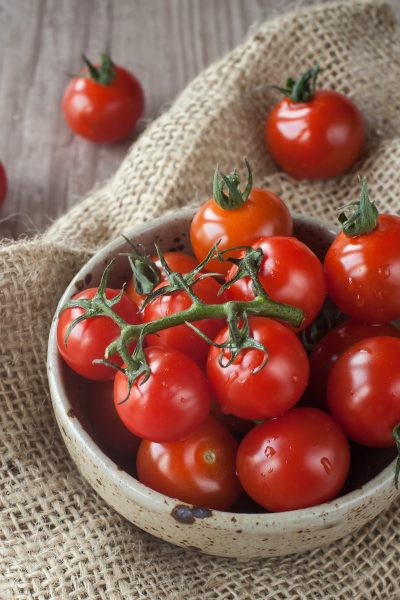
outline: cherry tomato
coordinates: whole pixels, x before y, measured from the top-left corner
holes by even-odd
[[[171,347],[182,352],[191,358],[201,367],[205,367],[209,349],[209,344],[204,340],[187,325],[183,324],[162,330],[154,334],[148,334],[145,341],[149,345],[161,345]],[[192,302],[186,291],[180,291],[168,296],[162,296],[156,299],[144,308],[143,319],[145,323],[174,314],[189,308]],[[213,278],[209,277],[195,283],[192,289],[205,304],[222,304],[226,299],[223,293],[218,297],[220,286]],[[204,319],[192,323],[212,340],[224,326],[225,319]],[[165,282],[160,284],[155,289],[165,286]]]
[[[216,419],[210,416],[203,424],[182,441],[161,444],[144,440],[140,446],[137,458],[137,466],[138,478],[142,483],[159,492],[195,506],[207,507],[212,509],[225,510],[229,509],[239,496],[242,490],[236,472],[236,455],[238,444],[228,430]]]
[[[365,137],[365,129],[361,113],[350,99],[344,95],[331,90],[315,91],[317,77],[320,66],[316,65],[304,74],[296,81],[289,77],[285,88],[279,88],[285,96],[273,108],[266,121],[265,134],[267,146],[275,162],[296,179],[323,179],[337,176],[349,169],[361,154]]]
[[[7,178],[5,170],[3,165],[0,161],[0,206],[2,205],[6,197],[8,184],[7,183]]]
[[[374,337],[356,343],[343,353],[332,368],[328,379],[327,394],[327,402],[332,415],[338,420],[346,434],[355,441],[366,446],[377,447],[389,447],[395,444],[392,433],[393,427],[400,422],[400,339],[392,337]]]
[[[151,373],[146,382],[141,376],[134,382],[128,395],[128,386],[127,377],[121,372],[117,372],[114,384],[114,400],[118,414],[125,425],[131,432],[140,437],[156,442],[170,442],[183,439],[203,423],[210,412],[210,394],[205,377],[198,366],[189,358],[180,352],[173,349],[160,347],[150,347],[145,349],[145,354]]]
[[[219,250],[222,251],[234,247],[244,245],[250,245],[262,236],[281,235],[291,235],[293,230],[293,224],[291,216],[285,204],[276,194],[269,190],[253,188],[246,199],[241,202],[237,202],[237,207],[228,209],[216,201],[217,193],[200,207],[193,219],[190,230],[191,243],[195,254],[199,262],[205,258],[213,245],[220,241]],[[213,259],[205,266],[208,271],[225,275],[232,263]],[[240,256],[240,249],[228,254],[232,257]],[[235,179],[235,185],[239,185],[239,180]],[[236,174],[231,174],[231,178]],[[251,172],[248,166],[250,176]]]
[[[64,339],[69,326],[72,321],[84,313],[82,308],[65,309],[60,316],[57,329],[57,341],[59,351],[65,361],[75,372],[91,380],[109,380],[114,378],[115,372],[112,368],[101,364],[93,364],[94,359],[103,359],[107,346],[120,335],[120,327],[109,318],[104,316],[92,317],[78,323],[72,330],[66,346]],[[140,322],[140,316],[136,304],[124,293],[118,303],[112,309],[129,324],[136,324]],[[73,296],[71,300],[80,299],[92,299],[97,292],[97,288],[89,288]],[[110,299],[118,295],[119,291],[107,288],[106,297]],[[110,361],[120,365],[122,361],[118,354],[109,357]]]
[[[236,357],[231,365],[222,368],[218,361],[220,349],[213,346],[210,348],[207,366],[207,375],[216,399],[219,403],[223,413],[232,414],[245,419],[264,419],[276,417],[290,409],[300,398],[307,384],[309,372],[308,358],[302,345],[296,335],[283,325],[271,319],[260,317],[249,318],[250,334],[255,340],[262,343],[268,349],[268,362],[260,369],[265,357],[261,350],[250,348],[242,350]],[[219,344],[227,339],[228,328],[226,326],[214,340]],[[225,363],[230,356],[229,352],[225,350]]]
[[[127,137],[132,131],[143,112],[144,104],[144,95],[141,85],[134,75],[122,67],[114,65],[108,56],[102,54],[102,62],[100,66],[94,66],[85,58],[88,69],[79,76],[72,79],[65,90],[62,103],[63,112],[68,125],[75,133],[91,141],[99,143],[110,143]]]
[[[292,305],[303,310],[304,314],[304,321],[297,331],[304,329],[315,319],[323,304],[326,294],[326,286],[324,270],[318,258],[307,246],[297,239],[292,237],[278,237],[262,237],[253,244],[253,248],[261,248],[265,256],[260,266],[259,273],[260,282],[271,298],[276,301]],[[254,298],[250,277],[244,277],[233,284],[227,291],[228,297],[233,300],[247,301]],[[237,266],[233,265],[227,275],[227,279],[231,279],[237,273]]]
[[[349,447],[345,436],[335,421],[327,414],[314,408],[297,408],[284,415],[257,426],[248,433],[240,444],[237,456],[237,470],[241,484],[250,497],[266,509],[273,512],[301,509],[320,504],[334,498],[342,488],[348,473],[350,461]]]
[[[351,346],[358,341],[372,337],[381,336],[388,336],[399,337],[400,331],[390,324],[372,324],[360,322],[351,318],[333,329],[323,337],[313,349],[310,356],[310,376],[309,385],[307,391],[307,397],[313,405],[324,408],[326,404],[326,391],[328,376],[331,369],[341,354]]]
[[[196,259],[191,255],[181,252],[171,252],[162,253],[168,265],[173,271],[185,274],[193,270],[198,264]],[[131,278],[128,283],[126,290],[126,292],[140,308],[146,297],[137,292],[134,286],[133,278]],[[155,256],[150,259],[161,271],[161,281],[166,281],[166,275],[163,270],[160,262],[158,256]]]
[[[327,280],[328,293],[337,306],[347,315],[356,319],[368,322],[388,322],[400,318],[400,217],[392,215],[379,215],[377,227],[369,233],[350,237],[343,232],[339,233],[330,247],[325,258],[324,264]]]
[[[113,381],[107,381],[105,382],[90,382],[87,396],[85,400],[84,408],[94,433],[96,439],[107,454],[110,454],[112,458],[133,458],[139,445],[139,439],[130,432],[124,425],[119,417],[115,408],[113,394]]]

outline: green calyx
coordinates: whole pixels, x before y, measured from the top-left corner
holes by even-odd
[[[147,295],[151,293],[161,280],[161,274],[160,270],[157,266],[138,246],[133,244],[129,239],[123,236],[126,241],[131,247],[131,252],[123,254],[127,256],[131,268],[134,286],[138,294],[143,295]]]
[[[318,62],[316,62],[314,67],[305,72],[301,77],[296,80],[290,77],[287,79],[285,87],[273,86],[272,87],[291,99],[294,102],[302,103],[309,102],[312,98],[316,88],[317,79],[320,69]]]
[[[106,54],[100,54],[100,65],[101,66],[97,67],[92,63],[89,60],[83,53],[81,56],[83,61],[88,69],[88,77],[92,79],[95,82],[102,85],[107,85],[111,84],[114,79],[116,75],[116,71],[115,66],[111,59],[110,55]]]
[[[253,183],[252,171],[246,158],[245,161],[248,177],[247,183],[243,193],[240,189],[240,176],[236,170],[227,175],[223,174],[217,167],[214,174],[213,187],[213,193],[215,202],[224,210],[237,210],[245,203],[252,189]],[[229,192],[227,194],[224,190],[225,186]]]
[[[253,315],[269,317],[284,321],[296,327],[300,325],[304,317],[303,311],[295,307],[271,300],[259,281],[258,273],[263,255],[261,250],[243,246],[244,254],[243,259],[230,259],[237,264],[240,277],[251,277],[255,298],[249,301],[229,301],[222,304],[207,304],[197,296],[194,287],[199,280],[214,274],[201,272],[209,261],[215,259],[224,260],[224,255],[231,253],[233,248],[220,252],[215,245],[209,252],[206,258],[189,273],[183,274],[171,270],[160,251],[156,247],[163,270],[167,277],[166,285],[150,292],[147,296],[141,309],[161,296],[170,295],[179,291],[187,292],[191,300],[191,306],[184,310],[147,323],[129,324],[113,311],[113,306],[121,299],[124,289],[113,299],[106,299],[107,282],[114,261],[108,264],[103,274],[96,295],[91,299],[72,300],[63,306],[62,311],[68,308],[79,307],[85,311],[71,323],[67,332],[66,341],[73,328],[84,319],[99,316],[108,316],[120,327],[120,335],[107,347],[104,359],[97,361],[121,371],[126,375],[128,382],[128,397],[132,384],[141,376],[141,384],[149,377],[150,373],[143,348],[145,336],[172,327],[183,324],[188,325],[209,343],[221,349],[219,361],[223,368],[231,364],[240,351],[246,348],[255,348],[265,353],[265,358],[258,370],[262,369],[268,360],[268,350],[250,335],[248,317]],[[229,334],[226,341],[220,345],[211,340],[194,326],[192,322],[214,318],[227,320]],[[108,358],[118,353],[125,366],[122,368],[112,363]],[[237,275],[221,287],[221,292],[238,280]],[[135,349],[132,354],[128,347],[136,341]],[[137,259],[131,258],[133,262]]]
[[[360,176],[359,181],[361,186],[359,202],[349,204],[339,215],[338,219],[342,226],[343,232],[349,237],[353,237],[358,236],[372,232],[378,226],[378,211],[374,203],[369,199],[368,186],[366,178]],[[346,210],[350,209],[350,214],[348,215]]]

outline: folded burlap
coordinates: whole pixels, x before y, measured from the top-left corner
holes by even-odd
[[[115,600],[139,598],[179,600],[356,599],[399,599],[400,511],[396,506],[353,535],[325,548],[303,555],[246,563],[195,554],[161,542],[131,525],[105,504],[83,480],[68,455],[57,430],[50,403],[45,369],[48,328],[59,297],[74,273],[97,248],[123,232],[125,228],[190,203],[197,203],[210,192],[212,174],[216,163],[228,171],[247,156],[259,181],[273,188],[293,210],[332,220],[338,207],[356,198],[358,189],[355,172],[367,174],[372,194],[383,210],[400,210],[400,34],[389,8],[380,3],[359,1],[328,4],[265,23],[243,44],[199,76],[178,99],[170,110],[150,126],[134,146],[112,180],[51,226],[45,234],[30,240],[1,246],[1,290],[0,461],[2,470],[0,477],[0,598],[32,599],[94,599]],[[363,158],[351,173],[333,181],[299,183],[276,171],[263,145],[264,118],[277,95],[268,85],[309,68],[317,58],[323,68],[319,84],[348,93],[362,110],[368,125],[368,144]]]

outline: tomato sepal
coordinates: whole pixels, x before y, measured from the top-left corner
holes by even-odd
[[[234,171],[227,175],[221,172],[217,166],[214,174],[213,185],[213,193],[215,202],[224,210],[236,210],[242,207],[249,196],[253,186],[253,181],[252,170],[246,158],[244,161],[246,166],[248,177],[247,183],[244,191],[243,192],[239,189],[240,181],[240,177],[236,169]],[[229,193],[228,196],[224,191],[225,185],[228,189]],[[222,181],[218,180],[221,176]]]
[[[116,76],[116,71],[115,66],[109,54],[105,53],[100,55],[100,66],[96,67],[86,56],[82,52],[81,57],[89,71],[88,76],[96,83],[102,85],[108,85],[112,83]]]
[[[270,87],[277,90],[294,102],[299,103],[304,103],[309,102],[312,98],[316,88],[317,77],[318,77],[320,71],[320,67],[317,61],[314,66],[308,70],[296,80],[291,77],[287,79],[285,87],[274,85]]]
[[[350,203],[339,215],[338,219],[342,227],[344,234],[349,237],[354,237],[366,234],[372,232],[378,226],[378,211],[374,203],[369,199],[368,186],[367,179],[363,176],[359,176],[359,182],[361,187],[359,201],[354,203]],[[349,208],[352,209],[352,213],[348,216],[345,210]]]

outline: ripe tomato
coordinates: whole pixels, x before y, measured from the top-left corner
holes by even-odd
[[[165,252],[163,255],[168,265],[173,271],[185,274],[193,270],[198,264],[196,259],[191,255],[181,252]],[[140,308],[146,297],[137,292],[135,288],[133,278],[131,278],[128,283],[126,290],[126,292]],[[161,281],[165,281],[167,279],[160,262],[158,256],[155,256],[150,259],[161,271]]]
[[[273,108],[266,121],[265,134],[266,143],[274,161],[295,179],[324,179],[338,176],[351,167],[361,154],[365,138],[365,129],[361,113],[350,99],[344,95],[331,90],[315,91],[316,78],[318,74],[318,67],[307,71],[297,83],[289,79],[287,88],[280,90],[286,95]]]
[[[340,310],[350,317],[368,322],[387,322],[397,319],[400,315],[400,217],[392,215],[379,215],[377,227],[369,233],[350,237],[343,232],[339,233],[328,250],[324,264],[327,280],[328,293]]]
[[[162,330],[154,334],[147,334],[146,339],[146,344],[167,346],[180,351],[190,357],[201,367],[205,367],[209,350],[209,344],[190,328],[186,325],[182,324]],[[145,323],[182,311],[190,307],[192,302],[186,291],[180,291],[168,296],[162,296],[156,299],[144,308],[143,319]],[[218,297],[220,286],[213,278],[209,277],[195,283],[192,289],[206,304],[222,304],[226,299],[223,293]],[[225,325],[225,319],[204,319],[192,323],[212,340]],[[155,289],[165,286],[165,282],[160,284]]]
[[[128,385],[126,376],[121,372],[117,372],[114,384],[114,400],[117,411],[122,421],[131,432],[140,437],[156,442],[170,442],[182,439],[188,435],[204,422],[210,411],[210,394],[205,377],[198,366],[189,358],[180,352],[173,349],[160,347],[150,347],[145,349],[145,355],[151,371],[149,378],[143,383],[143,377],[139,377],[133,384],[127,399]]]
[[[214,196],[200,207],[193,219],[190,230],[191,243],[195,254],[199,262],[205,258],[213,245],[220,241],[219,250],[223,250],[242,245],[250,245],[261,236],[282,235],[291,235],[293,228],[292,218],[285,204],[276,194],[269,190],[253,188],[247,196],[243,196],[241,202],[232,201],[231,208],[227,208],[228,204],[216,199],[220,196],[215,191],[215,183],[214,188]],[[225,275],[232,263],[214,259],[207,264],[206,270]],[[228,177],[238,186],[239,180],[235,172]],[[229,253],[229,256],[236,257],[240,256],[240,250]],[[220,186],[220,193],[223,186]]]
[[[221,350],[213,346],[210,348],[207,366],[207,375],[216,399],[219,403],[223,413],[230,414],[246,419],[266,419],[275,417],[289,410],[300,398],[307,384],[309,372],[308,358],[300,341],[288,328],[274,320],[262,317],[251,317],[249,321],[250,335],[265,346],[268,351],[268,361],[264,367],[257,371],[262,364],[265,357],[261,350],[250,348],[241,351],[230,366],[221,367],[218,360]],[[214,340],[220,344],[227,339],[228,328],[226,326]],[[230,357],[229,352],[224,349],[225,361]]]
[[[392,430],[400,421],[400,339],[392,337],[377,337],[357,342],[342,354],[332,368],[328,379],[327,394],[327,402],[332,415],[338,420],[346,434],[355,441],[366,446],[377,447],[387,447],[395,445]]]
[[[229,431],[216,419],[210,416],[203,424],[182,441],[161,444],[144,440],[140,446],[137,457],[137,467],[138,477],[141,482],[154,490],[192,505],[221,510],[228,510],[239,496],[242,490],[236,472],[236,455],[238,444]]]
[[[119,417],[115,408],[113,396],[113,381],[107,381],[105,382],[90,382],[87,395],[85,399],[84,409],[95,437],[102,449],[113,458],[130,458],[134,457],[140,440],[129,431],[124,425]]]
[[[350,456],[347,440],[341,429],[329,415],[313,408],[297,408],[282,416],[258,425],[247,434],[240,444],[237,457],[237,470],[241,484],[251,498],[268,510],[274,512],[301,509],[316,505],[334,498],[343,486],[349,470]]]
[[[3,165],[0,161],[0,206],[2,205],[6,197],[8,184],[7,186],[7,178],[5,170]]]
[[[331,369],[341,354],[356,342],[372,337],[381,336],[388,336],[399,337],[400,331],[390,324],[373,324],[360,322],[353,319],[350,319],[340,324],[324,336],[313,349],[310,356],[310,376],[309,385],[307,391],[307,398],[313,405],[323,408],[326,406],[326,390],[328,378]]]
[[[95,66],[85,59],[88,68],[79,76],[72,79],[65,90],[62,103],[63,112],[68,125],[75,133],[91,141],[99,143],[110,143],[127,137],[132,131],[143,112],[144,104],[144,96],[142,88],[139,82],[129,71],[112,63],[110,57],[102,54],[100,66]]]
[[[292,305],[303,310],[304,314],[304,321],[297,331],[304,329],[315,319],[323,304],[326,294],[326,286],[324,270],[318,258],[307,246],[297,239],[292,237],[277,237],[262,237],[253,244],[253,248],[261,248],[265,256],[261,263],[259,271],[259,278],[262,285],[272,300]],[[247,301],[254,298],[250,277],[245,277],[234,283],[227,291],[228,297],[233,300]],[[227,275],[227,279],[233,278],[237,271],[237,266],[233,265]]]
[[[81,307],[65,309],[60,316],[57,329],[57,341],[59,351],[65,361],[75,372],[91,380],[109,380],[114,378],[115,372],[112,368],[101,364],[93,364],[94,359],[103,359],[107,346],[120,335],[120,328],[110,318],[102,316],[98,317],[92,317],[80,322],[73,328],[66,346],[64,339],[71,322],[85,312]],[[130,324],[136,324],[140,322],[140,316],[136,304],[124,293],[118,303],[112,307],[114,311]],[[97,292],[97,288],[89,288],[73,296],[71,300],[80,299],[92,299]],[[106,297],[110,299],[115,297],[120,291],[107,288]],[[118,354],[109,357],[110,361],[120,365],[122,361]]]

